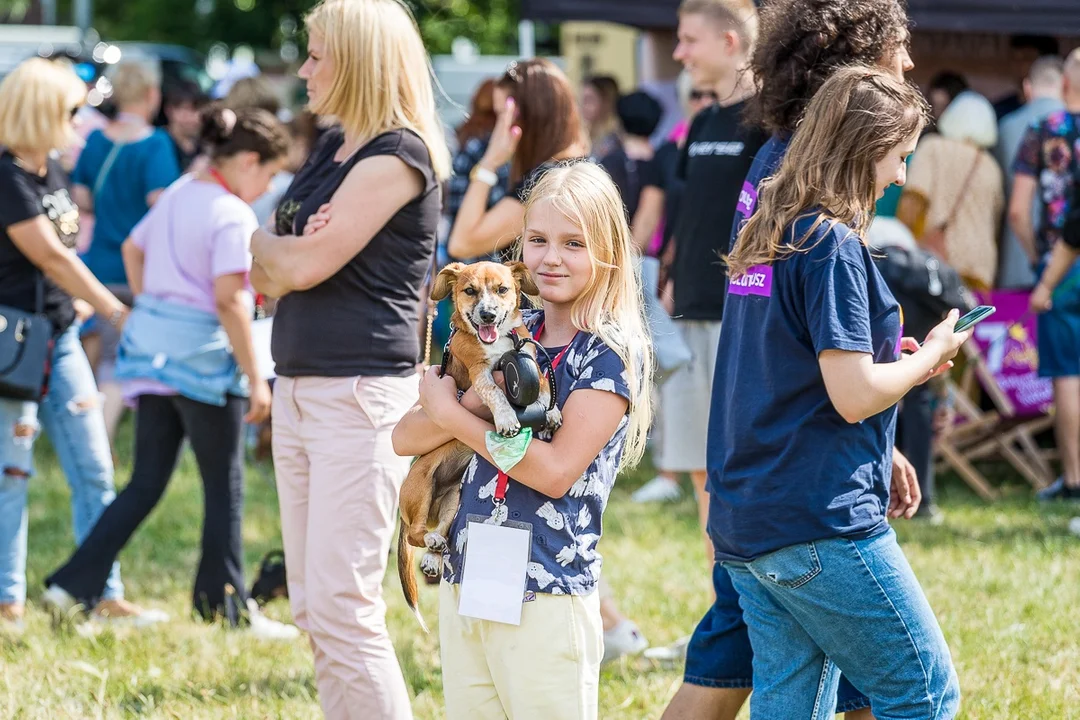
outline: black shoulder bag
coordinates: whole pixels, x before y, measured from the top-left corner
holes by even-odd
[[[6,306],[0,305],[0,398],[39,402],[44,395],[53,343],[53,326],[44,313],[44,279],[39,270],[36,285],[35,311],[31,313]]]

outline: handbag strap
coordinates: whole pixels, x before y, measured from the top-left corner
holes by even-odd
[[[98,174],[93,187],[93,194],[95,198],[98,196],[109,173],[119,153],[126,143],[114,140],[113,145],[106,157],[104,162]]]
[[[964,180],[957,198],[942,227],[946,228],[952,225],[970,186],[972,180],[981,160],[983,152],[981,149],[976,148],[976,156]]]

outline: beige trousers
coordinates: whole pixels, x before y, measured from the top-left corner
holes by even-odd
[[[444,694],[447,720],[595,720],[598,716],[598,688],[603,645],[603,634],[598,591],[584,596],[537,594],[534,600],[523,605],[520,625],[516,626],[464,617],[457,613],[461,587],[441,582],[439,624]]]
[[[382,377],[342,378],[302,377],[276,379],[273,396],[273,448],[290,600],[296,625],[308,632],[314,653],[316,682],[325,716],[331,720],[410,720],[410,697],[388,634],[381,590],[396,519],[398,493],[410,461],[395,454],[390,440],[393,427],[418,398],[418,376],[404,378]]]

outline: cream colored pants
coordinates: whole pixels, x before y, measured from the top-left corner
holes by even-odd
[[[603,634],[598,591],[586,596],[553,595],[538,593],[535,600],[524,604],[520,626],[473,619],[458,614],[459,586],[443,582],[440,588],[440,638],[443,682],[447,720],[595,720],[598,716],[598,687],[603,645]]]
[[[296,624],[308,632],[314,653],[316,681],[324,714],[330,720],[410,720],[410,697],[385,625],[385,605],[381,592],[395,522],[398,493],[410,461],[395,454],[391,444],[391,430],[418,397],[418,376],[402,378],[378,377],[348,378],[277,378],[273,395],[273,447],[290,602]]]

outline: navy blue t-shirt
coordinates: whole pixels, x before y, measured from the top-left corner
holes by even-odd
[[[900,308],[876,268],[869,250],[847,226],[826,218],[800,245],[805,249],[767,266],[758,266],[730,282],[717,361],[709,431],[708,466],[711,495],[709,529],[719,559],[746,561],[794,544],[835,537],[868,537],[885,530],[896,414],[895,406],[860,423],[850,424],[839,415],[828,396],[817,358],[825,350],[840,350],[872,354],[876,363],[899,359],[901,327]],[[804,237],[820,216],[812,210],[788,228],[788,242]]]

